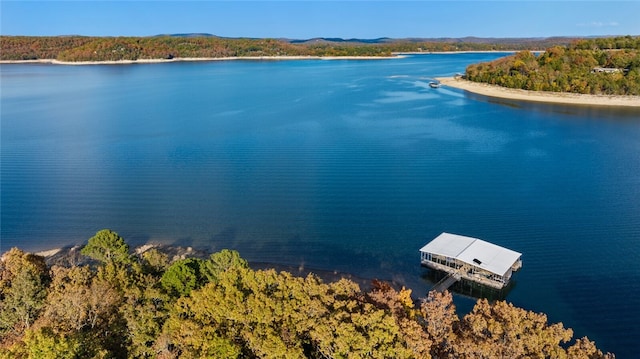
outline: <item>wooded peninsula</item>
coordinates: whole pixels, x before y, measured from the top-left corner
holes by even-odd
[[[566,46],[552,46],[538,56],[530,51],[521,51],[513,55],[495,60],[491,62],[469,65],[466,70],[465,78],[471,81],[485,83],[510,88],[537,91],[545,91],[600,95],[640,95],[640,37],[625,36],[612,38],[601,38],[575,41]]]
[[[373,281],[370,291],[362,291],[356,283],[347,279],[326,283],[313,273],[303,277],[273,270],[254,270],[235,251],[223,250],[205,257],[172,256],[161,249],[146,245],[132,252],[122,237],[110,230],[101,230],[86,245],[55,263],[48,262],[44,257],[14,248],[3,254],[0,263],[0,358],[348,358],[560,358],[581,359],[614,358],[612,354],[604,354],[587,338],[573,339],[573,332],[560,323],[548,324],[546,314],[530,312],[503,301],[491,302],[479,299],[472,311],[461,318],[457,316],[450,292],[431,292],[424,298],[414,299],[410,289],[393,287],[385,282]]]

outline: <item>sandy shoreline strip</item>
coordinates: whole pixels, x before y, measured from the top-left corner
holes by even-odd
[[[241,57],[199,58],[184,58],[162,59],[146,59],[128,60],[106,61],[86,61],[70,62],[51,59],[23,60],[0,60],[0,64],[44,64],[67,65],[118,65],[141,64],[169,63],[176,62],[201,62],[224,61],[236,61],[240,60],[257,61],[299,60],[381,60],[402,58],[405,56],[399,55],[391,56],[253,56]]]
[[[567,93],[534,91],[508,88],[465,80],[460,78],[446,77],[447,78],[436,78],[443,85],[468,91],[473,93],[496,98],[549,103],[586,105],[605,106],[614,106],[635,107],[640,108],[640,96],[626,96],[598,95]]]
[[[63,248],[55,248],[53,249],[41,251],[34,253],[36,255],[44,257],[51,257],[55,255],[63,250]]]
[[[424,51],[402,52],[395,52],[392,54],[405,55],[428,55],[449,54],[447,55],[454,54],[484,54],[507,53],[515,53],[521,50],[465,50],[457,51],[454,50],[450,51]],[[542,52],[544,51],[532,50],[530,51],[535,52]]]
[[[255,56],[233,57],[203,57],[191,58],[187,57],[183,58],[178,57],[170,59],[147,59],[127,60],[105,61],[61,61],[54,59],[14,60],[0,60],[0,64],[46,64],[69,65],[116,65],[139,64],[167,63],[176,62],[197,62],[220,61],[249,60],[258,61],[279,60],[379,60],[404,58],[410,55],[439,54],[457,54],[480,53],[508,53],[517,52],[514,50],[487,50],[485,51],[453,51],[431,52],[395,52],[390,56]]]

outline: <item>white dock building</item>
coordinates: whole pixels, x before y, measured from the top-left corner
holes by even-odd
[[[508,285],[513,273],[522,267],[521,253],[475,238],[447,233],[443,233],[420,249],[421,255],[421,264],[429,268],[450,273],[443,283],[444,287],[440,289],[445,289],[456,281],[462,279],[471,281],[497,289],[501,289]]]

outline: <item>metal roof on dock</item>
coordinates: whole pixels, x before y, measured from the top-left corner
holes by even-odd
[[[476,238],[447,233],[446,232],[441,234],[419,250],[422,252],[435,254],[457,259],[461,261],[499,275],[504,275],[513,265],[520,258],[522,254],[514,251]]]

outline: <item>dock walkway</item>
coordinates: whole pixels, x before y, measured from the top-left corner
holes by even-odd
[[[437,283],[431,288],[431,291],[435,291],[442,292],[447,289],[456,282],[460,280],[461,278],[460,274],[456,273],[450,273]]]

